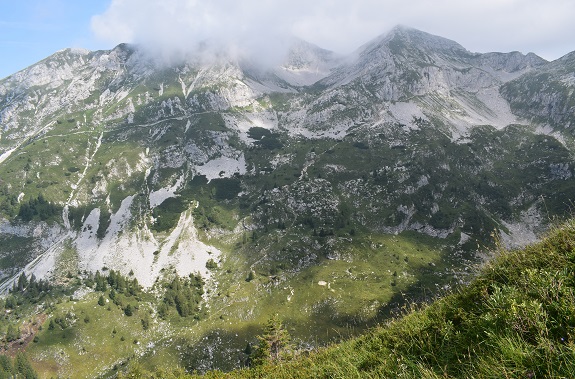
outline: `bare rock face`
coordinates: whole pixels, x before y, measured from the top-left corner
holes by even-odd
[[[524,118],[539,124],[548,125],[554,129],[573,135],[573,111],[575,111],[575,98],[573,94],[575,90],[575,54],[571,53],[559,59],[546,65],[502,86],[501,93],[510,104],[514,112]]]

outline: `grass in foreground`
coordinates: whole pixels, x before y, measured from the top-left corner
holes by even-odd
[[[208,372],[206,378],[362,378],[401,377],[424,378],[510,378],[575,377],[575,220],[553,230],[542,242],[521,250],[501,252],[483,268],[475,280],[457,292],[420,309],[411,309],[402,317],[375,329],[361,337],[311,353],[303,354],[291,361],[234,371],[229,373]],[[176,378],[196,377],[179,372],[151,374],[134,365],[124,377],[137,378],[171,377]]]

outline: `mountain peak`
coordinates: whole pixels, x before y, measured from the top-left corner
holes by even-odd
[[[355,54],[359,61],[370,62],[379,61],[391,58],[413,63],[420,61],[430,62],[435,61],[438,57],[452,61],[458,61],[467,59],[473,55],[461,45],[454,41],[403,25],[397,25],[388,32],[381,35],[373,39],[356,50]]]
[[[452,54],[469,54],[468,50],[455,41],[403,25],[399,25],[391,29],[391,31],[384,35],[382,41],[387,42],[390,46],[392,48],[398,49],[404,45],[417,47],[421,49],[429,50],[433,50],[437,52]]]
[[[331,51],[321,48],[316,45],[301,39],[293,37],[286,56],[285,63],[286,66],[301,67],[318,61],[325,62],[331,61],[337,58],[337,54]]]

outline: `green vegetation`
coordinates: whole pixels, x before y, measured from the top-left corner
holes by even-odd
[[[36,317],[44,321],[36,328],[33,344],[28,344],[26,349],[33,365],[43,375],[51,376],[94,377],[97,371],[129,359],[141,347],[140,343],[148,343],[159,338],[159,334],[150,325],[150,316],[154,311],[157,301],[154,296],[142,291],[136,279],[127,277],[113,270],[106,270],[101,273],[74,276],[70,286],[73,294],[76,290],[91,291],[80,300],[76,299],[71,295],[63,294],[44,304],[45,310]],[[143,326],[146,319],[148,323],[147,329]],[[20,343],[30,343],[27,339]],[[22,308],[22,315],[27,315]]]
[[[0,258],[0,268],[13,275],[17,274],[19,269],[23,268],[33,257],[30,247],[33,243],[33,238],[29,237],[10,236],[0,235],[0,246],[11,254],[6,254]]]
[[[424,378],[555,377],[575,377],[575,221],[571,221],[561,227],[555,229],[542,242],[517,251],[498,251],[493,259],[482,268],[474,281],[452,293],[428,305],[407,307],[402,316],[370,331],[361,337],[310,353],[301,353],[289,362],[267,359],[260,365],[227,373],[215,371],[205,374],[205,378],[315,378],[319,377],[364,378],[395,377]],[[262,338],[265,342],[280,329],[277,321],[269,323]],[[173,377],[184,378],[198,377],[175,372]],[[160,377],[151,372],[148,377]],[[128,370],[128,376],[135,372]]]
[[[293,141],[279,134],[283,147],[272,150],[257,146],[244,152],[249,174],[210,180],[198,174],[187,180],[175,198],[169,198],[151,211],[145,207],[147,196],[135,196],[132,214],[153,216],[157,221],[150,226],[159,234],[173,230],[183,212],[192,212],[201,237],[225,251],[224,260],[207,264],[220,283],[216,293],[210,292],[210,309],[203,309],[199,302],[205,289],[185,284],[188,278],[180,278],[179,284],[166,272],[167,279],[156,286],[153,293],[133,292],[125,284],[114,288],[104,274],[98,279],[82,274],[78,280],[96,291],[75,304],[67,298],[46,308],[49,315],[34,344],[28,347],[39,372],[65,376],[89,354],[106,359],[90,361],[91,367],[107,367],[110,376],[136,361],[134,350],[145,356],[140,362],[141,371],[181,366],[190,371],[207,369],[200,364],[205,361],[227,370],[245,363],[249,355],[242,352],[246,344],[255,348],[271,311],[280,313],[296,344],[319,346],[355,336],[366,328],[387,319],[394,309],[407,301],[437,294],[437,288],[453,283],[453,277],[470,256],[448,255],[458,247],[462,231],[473,236],[463,248],[474,251],[479,241],[485,245],[500,216],[510,217],[533,204],[533,198],[520,198],[524,187],[537,196],[549,196],[555,188],[563,195],[546,201],[551,214],[562,211],[563,199],[571,197],[572,179],[555,179],[547,168],[569,159],[569,153],[551,137],[536,136],[526,128],[515,126],[503,131],[478,127],[467,144],[455,144],[431,132],[434,126],[421,121],[418,133],[391,129],[394,138],[409,142],[391,146],[387,135],[361,139],[357,133],[337,140]],[[126,195],[142,194],[165,185],[172,185],[182,169],[168,169],[126,182],[119,179],[106,188],[123,187],[110,194],[110,208],[99,203],[78,211],[77,224],[97,205],[102,210],[97,235],[103,237],[112,215]],[[410,230],[391,236],[378,232],[410,220],[452,232],[447,239],[432,238]],[[173,133],[164,134],[166,146],[180,138],[175,124]],[[58,356],[45,357],[46,351],[63,351],[68,358],[62,365]],[[20,324],[13,321],[9,332],[17,341]],[[155,355],[142,346],[160,341],[162,347],[154,347]],[[534,180],[525,182],[521,173],[528,171]],[[77,375],[87,377],[94,374],[87,368]],[[114,173],[112,167],[99,170],[106,175]],[[473,178],[463,174],[470,169],[478,173]],[[205,356],[206,349],[214,349],[216,356]],[[479,210],[475,199],[479,198],[485,202]],[[87,341],[80,348],[72,341]],[[277,166],[269,164],[279,155]],[[491,148],[490,154],[478,154]]]
[[[265,137],[271,137],[272,135],[271,131],[268,129],[261,127],[251,127],[248,131],[247,136],[248,134],[248,137],[258,141],[263,139]]]
[[[265,365],[271,363],[276,364],[289,358],[291,353],[293,353],[289,334],[282,323],[278,315],[273,315],[268,321],[265,326],[263,335],[258,336],[259,344],[255,350],[249,354],[250,358],[250,364],[257,366]]]
[[[21,204],[18,212],[18,216],[23,222],[36,221],[57,221],[61,216],[62,212],[62,208],[46,200],[41,193],[35,198],[30,199],[26,202]]]
[[[269,130],[261,127],[253,127],[248,130],[248,136],[256,141],[254,145],[262,148],[270,150],[279,149],[283,147],[283,145],[280,140],[278,136],[273,133]]]
[[[247,343],[257,352],[257,335],[265,335],[264,324],[276,312],[282,315],[282,324],[292,334],[294,347],[301,343],[319,345],[354,335],[377,320],[387,318],[387,313],[378,314],[380,306],[390,301],[395,302],[394,293],[422,287],[413,285],[416,277],[430,285],[442,280],[422,272],[432,261],[440,269],[444,269],[439,252],[425,246],[431,241],[417,240],[417,234],[368,238],[358,231],[353,244],[333,245],[337,250],[355,257],[353,262],[322,259],[319,267],[312,266],[296,272],[289,261],[277,258],[287,252],[278,250],[278,257],[252,265],[246,262],[210,259],[206,265],[218,279],[218,294],[208,285],[207,289],[199,276],[178,277],[170,272],[149,291],[142,291],[133,278],[105,268],[95,274],[70,272],[61,279],[67,283],[67,292],[52,291],[38,303],[27,306],[16,298],[17,292],[7,299],[9,305],[20,302],[10,313],[10,323],[15,345],[24,346],[38,372],[46,376],[60,376],[93,377],[96,370],[112,375],[138,362],[143,371],[155,368],[165,370],[178,366],[190,371],[207,369],[201,365],[204,360],[227,370],[239,366],[234,357],[240,356],[242,365],[254,358],[243,352]],[[284,236],[287,240],[278,242],[289,244],[303,256],[305,246],[289,242],[297,233]],[[22,287],[25,294],[31,294],[24,283],[37,280],[24,277],[16,282],[15,288]],[[262,235],[255,242],[266,245],[277,238]],[[210,307],[204,307],[201,303],[204,294],[210,297]],[[214,350],[216,356],[205,358],[207,348]],[[325,243],[336,236],[317,237]],[[33,335],[24,333],[30,326],[36,329]],[[369,274],[376,267],[386,273]],[[253,249],[255,244],[248,242],[242,248]],[[330,280],[328,285],[317,284],[322,279]],[[74,294],[88,291],[80,300]],[[398,272],[395,278],[388,268]],[[389,286],[392,280],[396,282],[395,287]],[[134,353],[143,354],[140,360]]]
[[[5,379],[15,378],[32,379],[38,379],[39,377],[33,368],[28,359],[24,353],[18,352],[13,360],[13,361],[8,357],[4,355],[0,355],[0,378]]]
[[[171,282],[166,285],[166,290],[163,299],[158,308],[158,314],[162,319],[166,319],[169,315],[170,309],[174,308],[181,317],[186,317],[190,316],[196,319],[200,319],[200,303],[202,299],[203,292],[203,281],[201,276],[190,274],[188,278],[180,278],[177,274]]]
[[[16,215],[19,208],[18,203],[18,198],[16,194],[12,193],[8,187],[4,185],[5,186],[0,186],[0,213],[7,215],[9,217],[13,217]]]
[[[4,298],[0,304],[0,310],[3,311],[3,315],[0,319],[0,331],[4,331],[3,338],[4,342],[8,343],[19,340],[22,336],[20,321],[22,317],[25,317],[31,310],[44,307],[47,302],[52,301],[62,295],[62,290],[54,286],[43,280],[37,280],[34,275],[27,277],[23,272],[14,284],[8,295]]]
[[[182,199],[178,197],[176,198],[169,198],[165,200],[153,210],[153,215],[155,222],[151,226],[152,229],[158,232],[168,231],[176,226],[180,218],[181,213],[186,210],[186,205]]]
[[[107,229],[111,221],[111,216],[110,212],[106,209],[100,209],[100,214],[98,228],[96,234],[99,239],[102,239],[105,235]]]
[[[569,125],[571,121],[570,111],[575,110],[575,99],[572,95],[573,88],[573,84],[567,82],[563,79],[565,74],[571,72],[563,67],[552,67],[555,65],[551,65],[543,70],[526,74],[515,80],[504,84],[501,88],[502,95],[508,100],[513,111],[524,118],[543,123],[548,123],[564,131],[566,135],[573,137],[573,132],[564,125]]]

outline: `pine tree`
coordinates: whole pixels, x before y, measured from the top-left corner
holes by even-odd
[[[5,300],[5,308],[10,309],[15,309],[17,305],[17,302],[13,295],[9,295]]]
[[[0,355],[0,378],[12,378],[14,373],[11,359],[8,356],[4,355]]]
[[[96,271],[95,277],[94,279],[96,283],[96,287],[95,290],[103,292],[107,290],[107,285],[105,277],[102,276],[99,271]]]
[[[267,362],[276,362],[284,359],[291,353],[292,347],[290,341],[290,336],[288,332],[285,328],[278,315],[274,315],[267,322],[262,336],[258,336],[259,344],[254,354],[253,361],[255,365],[261,365]]]
[[[158,316],[162,319],[166,319],[167,315],[168,317],[169,308],[168,304],[165,302],[161,302],[158,307]]]
[[[32,367],[30,363],[26,357],[23,352],[19,352],[16,356],[14,363],[14,370],[23,376],[18,376],[18,378],[22,377],[26,379],[39,379],[37,374]]]
[[[27,287],[28,283],[28,282],[27,278],[24,272],[21,272],[23,273],[19,276],[18,283],[18,291],[21,292]]]
[[[9,324],[7,328],[6,337],[6,341],[9,342],[15,341],[15,340],[19,339],[21,335],[20,330],[20,329],[11,324]]]

